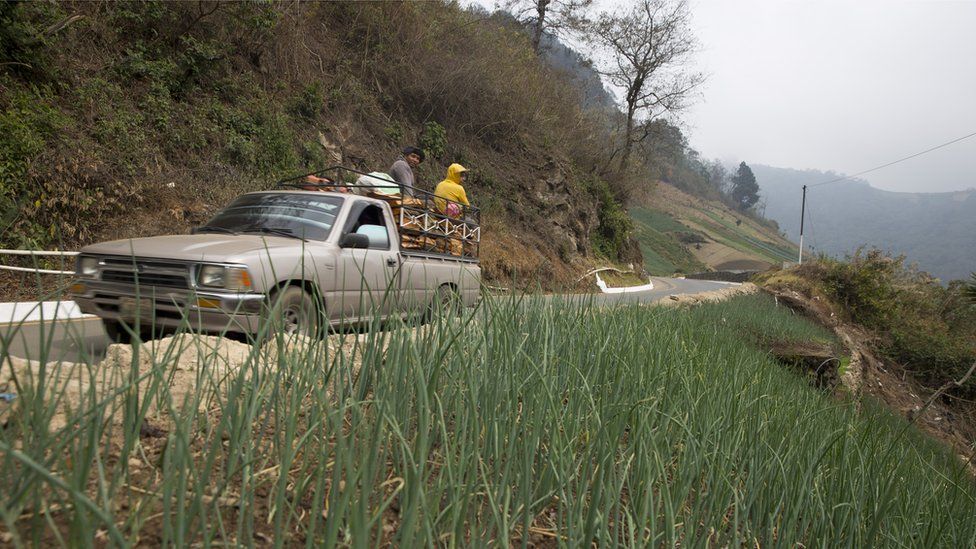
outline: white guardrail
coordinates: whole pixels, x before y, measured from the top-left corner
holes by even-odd
[[[12,255],[42,257],[72,257],[77,256],[80,252],[64,251],[42,251],[24,250],[0,249],[0,255]],[[66,271],[25,267],[21,267],[6,265],[0,265],[0,270],[6,270],[22,272],[29,272],[43,274],[70,275],[75,275],[74,271]]]
[[[605,281],[603,281],[599,274],[596,274],[596,283],[603,293],[607,294],[634,293],[652,290],[654,287],[653,283],[650,279],[646,285],[625,287],[608,287]]]
[[[92,315],[82,313],[77,304],[72,301],[47,301],[43,302],[8,302],[0,303],[0,327],[6,324],[16,324],[24,322],[33,322],[42,321],[47,322],[57,320],[70,320],[86,318],[96,318]]]
[[[586,277],[595,275],[597,285],[600,289],[602,293],[608,294],[631,293],[647,291],[654,289],[653,282],[649,279],[646,285],[627,287],[608,287],[605,281],[600,277],[598,273],[608,271],[613,271],[622,274],[633,273],[633,270],[623,270],[612,267],[604,267],[591,270],[577,279],[577,283],[581,281]]]

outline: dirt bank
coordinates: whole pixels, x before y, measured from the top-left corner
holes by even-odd
[[[844,321],[828,300],[818,296],[809,296],[788,287],[763,288],[782,303],[800,312],[833,331],[850,353],[851,363],[839,377],[843,387],[858,403],[865,394],[873,397],[929,435],[948,444],[975,475],[976,473],[973,445],[976,440],[976,414],[971,406],[954,406],[946,399],[933,397],[934,391],[917,382],[901,365],[883,362],[873,350],[874,336],[857,325]]]
[[[689,304],[698,304],[724,301],[740,295],[744,295],[756,293],[760,290],[757,286],[751,283],[744,283],[740,284],[730,285],[728,287],[710,291],[692,294],[673,294],[654,303],[654,305],[675,306]]]

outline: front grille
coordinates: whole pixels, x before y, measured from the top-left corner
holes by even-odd
[[[128,271],[116,271],[104,270],[101,277],[103,281],[124,283],[143,286],[154,286],[176,288],[188,288],[187,279],[185,275],[180,275],[156,273],[149,272],[139,273]]]
[[[137,284],[141,287],[161,287],[179,289],[190,289],[188,265],[183,263],[163,261],[152,259],[107,257],[101,259],[101,281],[131,285]]]

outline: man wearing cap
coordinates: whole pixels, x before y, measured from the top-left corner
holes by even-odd
[[[418,147],[408,146],[403,149],[401,155],[392,165],[389,171],[389,175],[396,181],[400,188],[400,192],[403,197],[415,197],[415,176],[413,171],[424,159],[424,151]]]

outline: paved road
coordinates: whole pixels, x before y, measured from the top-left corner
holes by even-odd
[[[100,358],[110,342],[102,327],[100,318],[76,318],[74,319],[37,320],[14,324],[0,324],[0,357],[9,355],[47,362],[58,361],[78,361],[88,357]]]
[[[35,360],[52,361],[79,361],[89,357],[97,359],[102,356],[110,343],[98,318],[74,318],[24,322],[16,324],[0,324],[0,357],[8,355]],[[600,305],[610,305],[654,302],[672,295],[698,293],[727,287],[729,283],[687,279],[653,278],[654,289],[648,291],[622,294],[577,294],[545,297],[550,300],[561,299],[569,300],[580,299],[592,299],[593,303]]]
[[[671,295],[690,294],[705,292],[729,287],[730,283],[701,280],[653,277],[652,281],[654,286],[652,290],[636,293],[614,294],[583,294],[587,296],[592,295],[595,303],[603,305],[608,305],[638,303],[649,303],[666,298]]]

